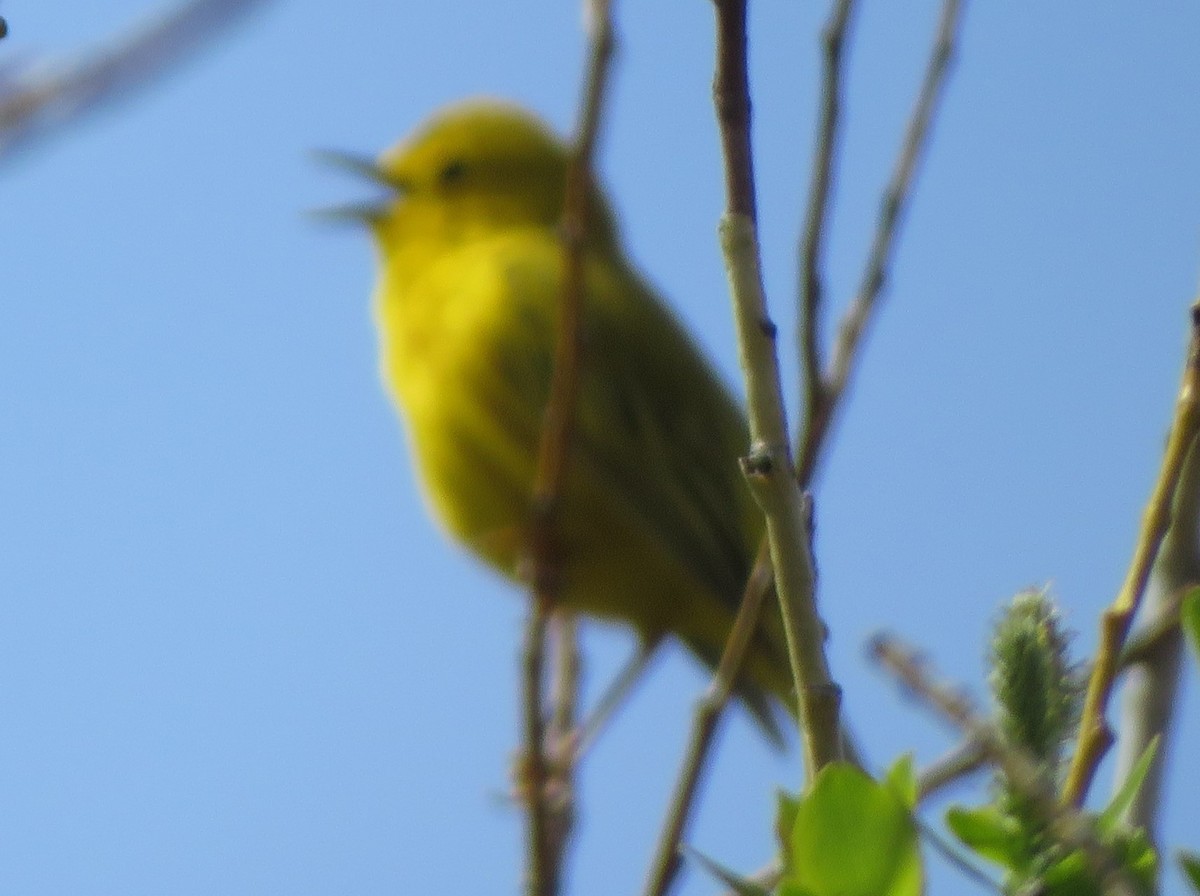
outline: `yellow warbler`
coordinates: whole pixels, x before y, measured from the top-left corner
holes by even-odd
[[[442,110],[407,140],[358,169],[394,192],[385,204],[356,210],[372,229],[381,264],[374,300],[384,379],[403,416],[418,471],[432,510],[454,537],[511,579],[525,555],[532,483],[550,377],[563,263],[557,227],[564,201],[567,149],[538,119],[517,107],[493,101],[471,101]],[[715,665],[729,632],[763,527],[736,461],[749,442],[742,412],[688,335],[623,254],[612,211],[596,189],[584,255],[584,322],[579,394],[559,523],[563,606],[585,614],[630,625],[649,644],[672,634],[709,666]],[[769,733],[774,731],[771,696],[791,706],[791,687],[776,607],[767,605],[737,692]]]

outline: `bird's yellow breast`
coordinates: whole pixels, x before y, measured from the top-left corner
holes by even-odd
[[[411,446],[422,470],[428,500],[447,529],[506,571],[513,571],[531,491],[540,414],[549,373],[530,375],[528,362],[541,357],[545,323],[521,313],[526,301],[516,291],[528,286],[530,256],[543,255],[552,266],[558,260],[546,250],[546,235],[518,231],[477,238],[430,252],[426,246],[413,256],[422,262],[404,265],[402,256],[382,277],[376,297],[383,377],[407,424]]]

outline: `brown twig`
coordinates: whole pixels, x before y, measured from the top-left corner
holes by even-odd
[[[572,767],[568,757],[557,769],[553,800],[547,793],[548,776],[542,715],[543,646],[546,616],[557,609],[561,555],[557,539],[560,507],[574,425],[581,364],[581,339],[584,292],[583,254],[591,214],[592,162],[614,43],[610,0],[588,0],[586,7],[590,44],[578,125],[569,160],[561,232],[563,272],[550,392],[543,422],[533,491],[530,539],[533,597],[522,684],[527,781],[528,829],[528,892],[533,896],[554,896],[560,889],[562,859],[571,833],[573,813]],[[571,644],[559,645],[569,655],[576,648]],[[575,694],[559,699],[574,704]]]
[[[990,763],[999,768],[1011,786],[1027,800],[1056,841],[1071,850],[1079,850],[1091,872],[1101,884],[1100,892],[1122,896],[1132,896],[1134,891],[1125,873],[1107,847],[1097,839],[1091,823],[1074,807],[1060,803],[1056,796],[1052,781],[1036,761],[1017,745],[1007,742],[996,728],[979,715],[965,694],[935,680],[926,671],[914,651],[888,635],[879,635],[872,640],[870,651],[872,656],[913,694],[951,723],[985,752]]]
[[[879,220],[855,299],[840,324],[832,359],[819,389],[808,388],[809,397],[819,399],[807,406],[797,467],[801,482],[807,486],[815,472],[827,441],[826,437],[842,399],[857,367],[862,337],[874,316],[885,285],[900,224],[911,196],[917,167],[927,148],[932,124],[945,87],[959,37],[962,0],[944,0],[935,40],[892,175],[883,195]]]
[[[822,258],[838,143],[843,79],[843,48],[856,0],[836,0],[822,34],[823,56],[823,76],[815,153],[800,261],[801,330],[799,343],[804,382],[805,408],[819,408],[825,402],[821,394],[824,388],[821,330],[823,292]]]
[[[1111,606],[1102,613],[1099,644],[1089,680],[1080,722],[1077,750],[1072,758],[1063,791],[1063,800],[1070,805],[1082,805],[1099,764],[1112,742],[1113,736],[1105,718],[1106,709],[1121,665],[1122,648],[1140,603],[1161,545],[1171,524],[1172,506],[1185,462],[1200,429],[1200,306],[1200,302],[1191,307],[1191,331],[1183,375],[1176,401],[1175,413],[1158,479],[1143,514],[1138,538],[1125,580]]]
[[[559,869],[552,857],[547,787],[547,759],[543,748],[544,726],[542,711],[542,679],[544,667],[544,653],[549,607],[538,594],[532,600],[524,637],[522,660],[521,698],[524,748],[518,766],[518,795],[527,807],[529,855],[526,875],[527,891],[532,896],[553,896],[558,890]]]

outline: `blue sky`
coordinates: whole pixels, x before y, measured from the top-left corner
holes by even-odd
[[[380,150],[451,99],[487,93],[525,102],[562,130],[573,122],[581,62],[580,10],[571,2],[324,5],[300,0],[268,5],[183,70],[0,170],[0,720],[0,892],[30,894],[514,892],[519,873],[520,819],[502,800],[516,737],[515,668],[522,596],[445,541],[425,516],[397,422],[377,381],[368,301],[374,260],[364,235],[315,226],[305,210],[363,196],[361,186],[313,164],[311,149]],[[970,4],[963,45],[881,315],[817,495],[821,599],[850,718],[877,764],[912,748],[925,763],[953,741],[862,658],[866,637],[885,627],[920,645],[943,673],[980,691],[987,626],[1009,594],[1049,581],[1086,651],[1095,641],[1096,616],[1118,587],[1164,441],[1198,269],[1200,14],[1191,4]],[[600,160],[633,253],[734,383],[738,371],[714,230],[722,198],[710,97],[711,7],[697,2],[620,4],[622,43]],[[702,676],[675,651],[664,658],[584,769],[571,893],[633,892],[643,875]],[[937,12],[934,2],[864,4],[851,51],[846,138],[829,259],[831,293],[841,304],[854,286]],[[822,6],[763,2],[751,22],[766,285],[783,333],[794,328],[795,246],[806,185]],[[773,754],[738,715],[728,723],[691,842],[738,869],[768,860],[774,787],[798,784],[797,753]],[[7,0],[0,60],[66,54],[156,10],[154,1]],[[631,647],[620,631],[587,634],[592,694]],[[1167,837],[1180,844],[1196,830],[1195,800],[1185,793],[1168,803]],[[1196,696],[1187,689],[1177,756],[1197,749]],[[940,871],[938,892],[964,892],[964,882]],[[693,869],[682,893],[715,889]],[[796,361],[784,339],[791,397]]]

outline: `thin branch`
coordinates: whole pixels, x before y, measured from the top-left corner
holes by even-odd
[[[576,615],[559,607],[552,617],[553,642],[555,650],[551,692],[551,713],[546,733],[545,748],[549,762],[548,782],[549,829],[546,833],[552,848],[554,861],[561,868],[563,854],[574,824],[574,771],[577,759],[575,731],[582,675],[582,657],[578,637],[578,624]]]
[[[6,161],[17,150],[73,123],[110,101],[122,97],[164,75],[207,44],[222,28],[263,0],[195,0],[183,4],[156,21],[71,64],[47,72],[9,68],[0,72],[0,162]]]
[[[837,0],[822,34],[823,56],[823,77],[815,154],[800,262],[801,327],[799,342],[804,384],[805,408],[813,409],[822,406],[824,384],[821,342],[823,289],[822,262],[824,238],[827,232],[829,205],[838,146],[843,76],[843,47],[856,0]]]
[[[625,703],[634,688],[641,680],[661,644],[660,640],[640,642],[633,657],[622,667],[601,696],[586,719],[569,732],[572,761],[578,763],[598,738],[600,734],[619,708]]]
[[[816,392],[821,401],[807,407],[798,463],[800,481],[807,486],[814,474],[827,441],[827,434],[843,397],[859,363],[861,340],[873,318],[886,283],[897,235],[911,197],[916,170],[928,147],[931,126],[942,99],[959,38],[962,0],[944,0],[936,35],[922,84],[912,111],[892,176],[884,192],[878,224],[855,300],[841,322],[829,369],[824,376],[823,387]]]
[[[708,689],[696,706],[687,747],[647,878],[645,896],[662,896],[668,891],[681,865],[680,847],[690,818],[696,794],[722,714],[732,694],[736,678],[756,628],[764,600],[773,578],[769,539],[763,539],[745,588],[737,616]],[[756,214],[751,150],[749,140],[750,101],[746,65],[745,0],[720,0],[717,5],[718,48],[713,90],[725,161],[724,170],[728,209],[753,222]],[[762,394],[773,374],[777,393],[779,378],[774,346],[776,330],[762,308],[758,333],[767,340],[764,382],[757,391]],[[776,442],[787,459],[786,422],[781,424]],[[776,417],[783,419],[781,394],[774,401]],[[769,396],[759,398],[759,407],[773,403]],[[724,238],[727,215],[721,224],[723,245]],[[760,306],[763,302],[760,283],[758,289]],[[748,263],[758,266],[753,254]]]
[[[592,161],[614,45],[610,0],[587,0],[585,11],[589,29],[589,51],[579,121],[569,160],[561,230],[563,277],[551,383],[539,447],[533,491],[530,542],[533,602],[522,684],[528,796],[528,892],[533,896],[555,896],[560,889],[562,860],[572,827],[573,807],[571,762],[556,770],[556,792],[549,799],[542,713],[543,648],[531,640],[545,637],[545,616],[556,610],[559,593],[561,553],[558,542],[558,524],[570,445],[573,435],[581,362],[581,344],[584,289],[583,254],[591,215]],[[562,644],[561,649],[570,652],[575,647]]]
[[[554,860],[549,833],[548,765],[543,746],[544,736],[544,722],[542,712],[542,680],[544,672],[544,654],[549,606],[538,594],[531,603],[522,652],[521,698],[524,748],[517,775],[519,796],[526,806],[528,818],[527,892],[533,896],[553,896],[557,893],[560,869]]]
[[[1160,586],[1161,594],[1151,587],[1143,604],[1142,614],[1147,616],[1144,622],[1139,621],[1138,628],[1131,632],[1122,649],[1120,660],[1121,672],[1131,672],[1139,666],[1153,661],[1159,653],[1170,649],[1164,642],[1172,641],[1181,634],[1181,620],[1180,616],[1183,600],[1194,588],[1200,587],[1200,573],[1188,579],[1182,579],[1183,583],[1180,587],[1173,589]],[[1178,500],[1182,495],[1181,487],[1175,512],[1179,514]],[[1167,552],[1165,543],[1161,551]],[[1200,490],[1195,497],[1200,500]]]
[[[1070,850],[1080,852],[1089,870],[1100,882],[1100,892],[1117,896],[1133,896],[1134,891],[1127,876],[1107,847],[1098,840],[1089,820],[1076,808],[1061,803],[1056,797],[1051,780],[1035,759],[1017,745],[1007,742],[993,724],[981,717],[964,694],[934,680],[925,670],[916,654],[891,636],[879,635],[872,640],[870,651],[872,656],[913,694],[951,723],[969,739],[985,750],[990,762],[1002,771],[1010,785],[1024,797],[1046,826],[1048,832],[1057,842]]]
[[[754,633],[764,600],[771,586],[771,574],[765,541],[745,587],[737,616],[708,689],[697,705],[685,755],[651,865],[644,892],[648,896],[664,896],[677,874],[680,863],[680,847],[690,818],[695,796],[723,711],[732,695],[737,675]]]
[[[1156,832],[1178,694],[1183,648],[1180,612],[1183,599],[1200,581],[1200,448],[1195,440],[1186,458],[1174,496],[1172,522],[1160,548],[1146,598],[1137,620],[1139,626],[1122,648],[1121,665],[1127,674],[1122,700],[1113,788],[1122,786],[1152,741],[1158,738],[1158,749],[1146,776],[1123,817],[1127,824],[1144,829],[1152,842],[1157,839]]]
[[[1138,539],[1125,581],[1110,607],[1102,614],[1099,644],[1089,680],[1080,722],[1077,748],[1069,768],[1063,792],[1063,800],[1073,806],[1082,805],[1099,764],[1112,742],[1112,735],[1104,716],[1120,666],[1121,651],[1140,603],[1161,545],[1171,524],[1172,508],[1187,458],[1200,430],[1200,303],[1191,307],[1191,330],[1186,361],[1166,449],[1158,479],[1143,515]]]
[[[971,880],[978,886],[988,892],[1001,894],[1005,891],[989,874],[964,855],[960,848],[948,841],[939,830],[914,814],[914,821],[924,839],[949,863],[965,877]]]
[[[1139,617],[1139,626],[1122,649],[1121,665],[1128,670],[1122,700],[1113,787],[1120,788],[1155,737],[1159,745],[1148,773],[1125,814],[1126,823],[1144,829],[1151,840],[1155,840],[1166,764],[1170,751],[1172,723],[1176,710],[1183,650],[1180,611],[1183,598],[1200,582],[1200,443],[1193,441],[1175,490],[1172,511],[1172,522],[1160,548],[1148,593]]]
[[[918,775],[917,794],[918,803],[923,802],[949,786],[979,771],[987,765],[987,757],[985,749],[978,743],[968,740],[958,746],[949,753],[935,761]]]
[[[725,165],[726,207],[719,229],[733,304],[742,366],[747,386],[751,449],[742,466],[748,483],[765,514],[767,537],[784,623],[789,659],[796,684],[807,774],[812,775],[827,764],[841,757],[840,690],[832,680],[825,652],[825,628],[817,612],[807,513],[802,492],[793,474],[776,347],[776,328],[770,319],[763,287],[756,229],[755,193],[750,136],[750,103],[747,66],[746,0],[717,0],[718,39],[714,95]]]

